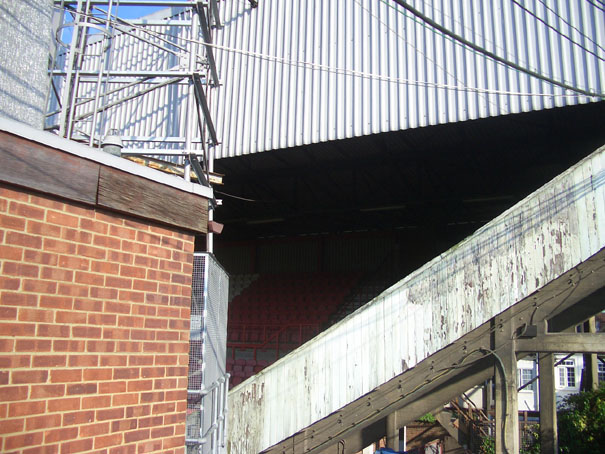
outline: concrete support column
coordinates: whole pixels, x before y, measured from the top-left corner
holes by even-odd
[[[387,439],[386,441],[387,447],[397,451],[399,450],[399,427],[398,423],[397,410],[386,417],[386,435]]]
[[[598,359],[596,354],[584,354],[584,372],[582,378],[582,386],[584,390],[596,390],[599,388],[598,373]],[[584,323],[583,332],[586,333],[596,333],[596,322],[595,317],[592,317]]]
[[[518,420],[517,365],[513,328],[511,322],[497,318],[494,334],[494,349],[496,358],[495,375],[495,442],[496,454],[519,454],[519,425]]]
[[[558,450],[556,405],[555,386],[554,353],[539,353],[538,357],[539,377],[539,400],[540,420],[541,454],[557,454]]]

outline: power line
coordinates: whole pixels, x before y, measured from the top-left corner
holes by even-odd
[[[578,43],[548,23],[543,19],[538,16],[532,11],[527,8],[521,4],[516,0],[511,0],[513,4],[517,5],[521,9],[529,14],[537,20],[542,23],[548,28],[554,31],[561,36],[566,39],[571,43],[579,47],[590,54],[602,61],[605,62],[605,59],[601,57],[597,54],[584,46],[582,44]]]
[[[497,55],[469,41],[437,23],[419,11],[414,8],[406,2],[402,0],[392,0],[433,27],[440,32],[449,36],[460,42],[460,43],[481,53],[492,59],[512,68],[554,85],[558,86],[567,90],[573,91],[590,97],[605,98],[605,94],[599,93],[595,93],[590,91],[575,87],[564,82],[561,82],[539,73],[523,67],[515,63]]]
[[[542,0],[538,0],[544,7],[546,9],[552,13],[561,21],[572,29],[578,33],[585,39],[592,43],[602,51],[605,52],[605,48],[604,48],[591,38],[585,34],[579,29],[573,25],[560,15],[554,9],[549,6]]]

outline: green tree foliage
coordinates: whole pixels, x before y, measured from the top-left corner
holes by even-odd
[[[588,454],[602,454],[605,437],[605,385],[602,385],[597,391],[586,391],[566,397],[557,415],[558,421],[559,447],[561,454],[583,453]]]

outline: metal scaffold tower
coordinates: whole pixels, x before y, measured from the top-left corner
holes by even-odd
[[[153,1],[133,0],[55,0],[54,28],[56,40],[50,63],[51,82],[45,128],[69,139],[83,142],[93,147],[121,150],[122,156],[134,156],[148,164],[159,159],[183,166],[174,166],[171,170],[189,180],[192,170],[200,183],[207,185],[212,167],[212,148],[219,142],[210,111],[210,102],[214,89],[220,86],[212,46],[212,30],[221,26],[217,0],[198,1],[194,0]]]

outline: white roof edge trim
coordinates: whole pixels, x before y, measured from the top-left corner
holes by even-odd
[[[58,136],[49,132],[36,129],[26,124],[0,116],[0,130],[68,153],[104,165],[121,170],[130,174],[139,176],[146,179],[209,199],[213,198],[213,189],[196,183],[188,182],[179,177],[167,174],[133,162],[67,139]]]

